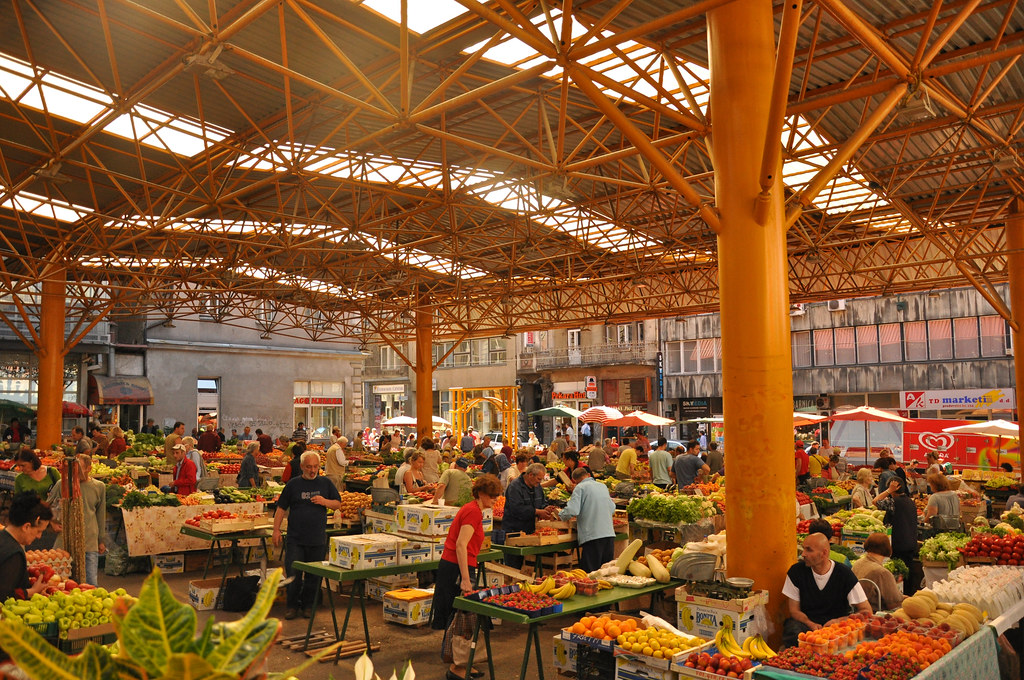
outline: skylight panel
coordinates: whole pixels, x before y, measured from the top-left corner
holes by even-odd
[[[466,8],[453,0],[407,0],[407,24],[411,31],[419,34],[423,34],[467,12]],[[401,24],[401,0],[357,0],[357,4],[370,9],[388,19],[397,25]]]
[[[84,206],[77,205],[57,199],[53,199],[23,191],[3,203],[1,207],[67,223],[75,223],[92,213],[91,209]]]

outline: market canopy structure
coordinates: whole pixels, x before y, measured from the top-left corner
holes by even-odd
[[[651,1],[521,2],[340,0],[15,2],[0,17],[0,293],[22,306],[5,314],[33,315],[43,276],[66,272],[73,313],[123,315],[155,312],[169,319],[201,313],[217,321],[325,340],[412,336],[416,321],[406,311],[429,299],[435,336],[456,337],[711,311],[718,307],[721,206],[712,154],[707,13],[729,4],[724,0],[666,4]],[[1021,131],[1024,120],[1024,10],[1013,0],[889,4],[860,0],[795,3],[792,18],[777,5],[779,105],[771,113],[784,187],[790,301],[799,302],[974,284],[1008,320],[1010,313],[992,288],[1008,278],[1006,223],[1023,188]]]

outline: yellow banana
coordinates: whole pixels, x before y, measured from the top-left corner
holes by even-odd
[[[724,654],[726,653],[725,644],[722,640],[723,630],[721,627],[715,634],[714,641],[715,646],[718,650]]]
[[[768,644],[759,633],[756,637],[756,643],[757,645],[764,655],[764,658],[771,658],[777,656],[777,654]]]
[[[542,588],[539,592],[542,594],[548,594],[551,590],[555,588],[555,580],[551,577],[547,577],[542,584]]]
[[[735,639],[730,628],[723,628],[722,640],[724,641],[729,649],[729,655],[741,658],[748,658],[751,656],[749,652],[744,649]]]
[[[605,580],[598,580],[598,589],[603,590],[612,589],[613,587],[611,583]]]
[[[753,636],[749,636],[744,642],[742,646],[743,651],[747,653],[751,658],[757,658],[757,652],[752,647],[754,640]]]

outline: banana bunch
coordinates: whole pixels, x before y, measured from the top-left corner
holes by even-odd
[[[579,568],[568,571],[563,570],[556,572],[555,577],[561,576],[565,578],[578,579],[588,579],[589,577],[588,573]]]
[[[577,590],[575,585],[571,582],[567,582],[562,586],[547,593],[547,595],[558,600],[564,600],[569,599],[575,595]]]
[[[776,656],[776,654],[759,634],[747,638],[742,645],[735,640],[731,627],[723,627],[715,634],[715,644],[719,651],[728,656],[758,660],[762,660]]]
[[[598,590],[603,590],[612,589],[613,585],[607,581],[602,579],[598,579]]]
[[[527,582],[523,582],[520,586],[522,590],[534,593],[542,594],[546,595],[556,588],[556,583],[553,577],[548,577],[538,584],[534,584]]]

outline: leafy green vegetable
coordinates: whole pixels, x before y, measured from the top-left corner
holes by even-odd
[[[155,494],[151,495],[140,491],[129,491],[123,496],[121,508],[128,510],[138,508],[165,506],[176,507],[181,505],[180,499],[174,494]]]
[[[942,561],[954,566],[960,559],[959,548],[966,546],[971,538],[966,534],[949,532],[951,533],[943,533],[928,539],[922,545],[919,553],[921,560]]]
[[[857,560],[860,556],[849,547],[841,545],[831,545],[831,551],[843,555],[852,562]]]
[[[904,561],[898,558],[886,559],[882,566],[895,576],[900,576],[907,577],[909,574],[909,569]]]
[[[715,514],[714,504],[707,498],[695,496],[674,496],[662,494],[651,494],[646,496],[633,498],[627,507],[629,513],[632,517],[670,524],[692,524],[703,518],[709,517]]]

